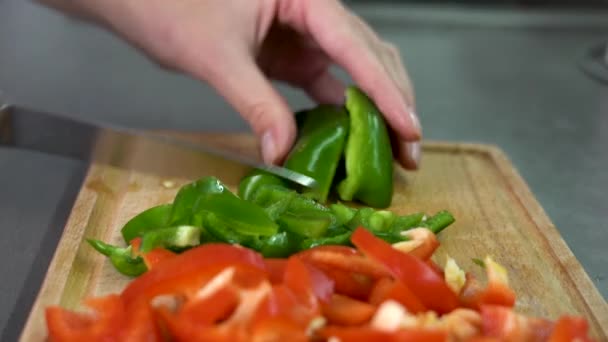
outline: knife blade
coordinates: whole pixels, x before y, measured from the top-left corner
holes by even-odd
[[[11,146],[91,162],[103,163],[124,167],[124,161],[117,154],[117,150],[143,141],[148,145],[148,149],[178,154],[196,154],[199,159],[203,157],[205,165],[215,165],[215,170],[226,170],[226,168],[247,166],[265,171],[305,187],[314,188],[317,184],[313,178],[282,167],[262,163],[252,157],[204,144],[187,140],[168,133],[135,129],[108,124],[86,119],[76,118],[62,114],[44,112],[23,107],[8,105],[0,103],[0,145]]]

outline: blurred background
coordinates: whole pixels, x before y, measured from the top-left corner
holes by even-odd
[[[608,151],[608,68],[605,62],[605,48],[608,41],[608,0],[472,0],[418,1],[347,0],[347,4],[367,21],[382,37],[398,46],[415,86],[417,103],[426,139],[489,143],[502,148],[518,169],[602,294],[608,298],[608,221]],[[13,103],[43,110],[61,112],[134,127],[198,131],[248,131],[246,123],[209,87],[190,78],[160,69],[137,51],[109,33],[22,0],[0,0],[0,90]],[[2,339],[14,341],[46,270],[86,167],[74,161],[0,147],[0,274],[11,274],[0,283],[0,329],[5,327]],[[294,110],[312,104],[300,91],[278,85]],[[348,76],[336,69],[341,78],[349,80]]]

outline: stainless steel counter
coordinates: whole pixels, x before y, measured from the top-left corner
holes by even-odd
[[[355,7],[385,38],[397,44],[403,53],[416,87],[418,106],[426,138],[496,144],[506,151],[604,296],[608,296],[608,171],[608,87],[586,77],[577,65],[578,59],[591,45],[608,39],[608,12],[531,12],[440,7],[385,5]],[[47,110],[67,112],[137,127],[198,130],[247,130],[246,124],[208,87],[185,77],[162,71],[124,43],[106,33],[20,0],[0,0],[0,86],[14,102]],[[17,336],[42,279],[82,176],[85,166],[68,160],[31,153],[0,148],[0,273],[5,275],[0,283],[0,328],[4,328],[3,339],[12,341]],[[293,108],[300,108],[311,103],[298,92],[282,87]]]

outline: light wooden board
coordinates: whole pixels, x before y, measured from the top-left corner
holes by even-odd
[[[512,286],[518,295],[517,309],[522,312],[554,319],[562,314],[579,314],[588,318],[593,334],[601,341],[608,341],[608,306],[524,182],[502,152],[496,148],[482,145],[435,143],[426,143],[424,147],[422,166],[418,172],[406,172],[399,168],[395,173],[395,192],[391,209],[398,213],[421,211],[433,213],[442,209],[450,210],[456,216],[457,222],[439,235],[442,244],[436,259],[443,265],[446,253],[454,257],[463,268],[480,273],[480,269],[470,259],[490,255],[508,268]],[[108,261],[85,242],[85,238],[97,238],[117,244],[123,244],[119,231],[124,223],[141,211],[155,205],[170,202],[180,186],[201,176],[214,174],[233,189],[247,168],[222,169],[209,161],[192,155],[176,156],[144,142],[134,142],[119,147],[120,157],[130,169],[93,164],[88,173],[21,337],[21,341],[43,341],[46,335],[44,308],[56,304],[69,308],[78,308],[83,298],[120,291],[130,279],[116,272]],[[251,135],[219,135],[189,136],[192,140],[211,142],[256,156],[257,146]]]

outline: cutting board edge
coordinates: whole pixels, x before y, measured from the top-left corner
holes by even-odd
[[[62,272],[61,267],[65,261],[73,261],[76,257],[78,253],[78,248],[68,248],[71,241],[77,240],[81,242],[85,231],[84,227],[74,224],[78,219],[79,214],[78,207],[86,208],[89,213],[95,202],[95,196],[90,196],[92,191],[83,185],[90,175],[95,165],[91,164],[87,168],[81,187],[74,203],[71,208],[70,214],[67,220],[43,281],[39,289],[19,339],[19,341],[31,341],[37,337],[32,335],[38,331],[33,328],[37,323],[46,326],[44,320],[44,314],[45,308],[51,305],[55,305],[58,301],[50,301],[54,294],[56,298],[60,298],[63,290],[68,279],[69,272]]]

